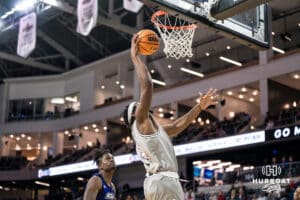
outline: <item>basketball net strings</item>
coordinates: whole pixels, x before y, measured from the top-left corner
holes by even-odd
[[[175,20],[174,25],[172,25],[169,17],[167,13],[164,18],[164,23],[157,17],[156,16],[157,24],[166,25],[161,27],[159,25],[155,25],[161,35],[165,45],[164,50],[163,50],[167,57],[173,57],[177,59],[187,57],[185,56],[191,57],[193,56],[192,49],[192,43],[195,30],[195,28],[188,24],[183,20],[180,20],[179,17],[175,17]],[[183,26],[190,26],[192,27],[186,29],[184,28],[180,28]],[[173,29],[169,30],[164,26],[171,26],[172,28]]]

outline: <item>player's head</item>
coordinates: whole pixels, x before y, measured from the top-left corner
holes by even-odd
[[[127,127],[131,128],[132,125],[135,119],[135,113],[136,107],[138,102],[132,102],[126,106],[123,112],[123,115],[124,121]]]
[[[109,172],[113,170],[115,170],[116,167],[113,155],[112,155],[108,149],[101,148],[95,152],[94,159],[94,163],[95,161],[97,165],[99,170],[101,170]]]

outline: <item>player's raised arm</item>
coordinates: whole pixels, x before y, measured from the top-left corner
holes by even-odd
[[[138,123],[139,124],[143,124],[147,119],[148,121],[148,116],[151,104],[153,88],[152,79],[148,70],[146,66],[141,59],[138,54],[137,45],[138,36],[135,34],[132,39],[131,46],[131,56],[137,76],[139,81],[140,89],[140,104],[138,104],[136,109],[135,116]]]
[[[214,89],[210,89],[203,97],[200,93],[200,102],[193,107],[190,111],[178,119],[174,122],[163,127],[169,136],[175,136],[181,132],[200,114],[202,110],[205,110],[208,106],[212,105],[216,105],[219,101],[219,97],[216,93],[216,90]]]

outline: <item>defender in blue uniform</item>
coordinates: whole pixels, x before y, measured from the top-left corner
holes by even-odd
[[[112,182],[112,178],[116,167],[115,164],[113,155],[106,149],[100,149],[95,153],[94,160],[96,163],[98,167],[99,173],[94,174],[90,179],[87,184],[87,186],[84,195],[84,200],[115,200],[115,188]]]

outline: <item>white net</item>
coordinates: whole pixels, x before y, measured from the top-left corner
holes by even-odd
[[[192,44],[196,26],[192,24],[186,25],[186,22],[176,17],[171,21],[167,13],[163,16],[157,17],[155,19],[156,21],[155,26],[159,32],[163,40],[164,44],[164,48],[163,50],[167,57],[172,57],[178,59],[186,57],[191,57],[193,56],[192,49]],[[164,19],[159,19],[159,18],[163,18]]]

